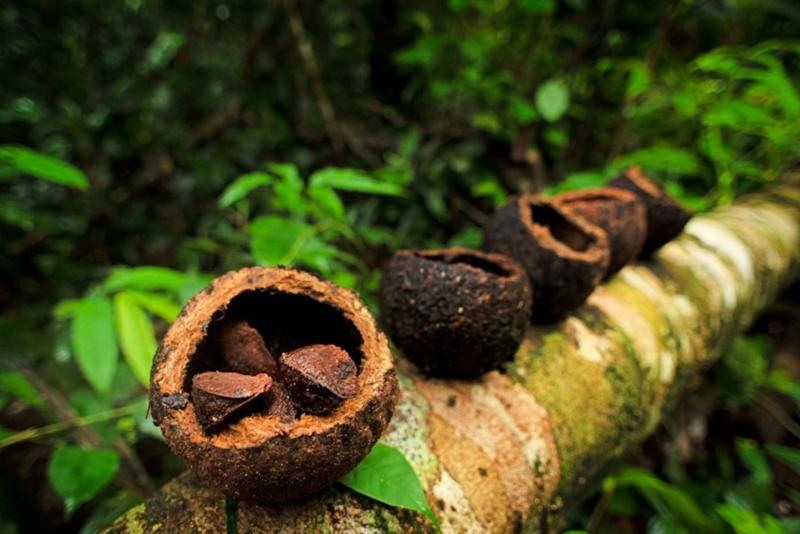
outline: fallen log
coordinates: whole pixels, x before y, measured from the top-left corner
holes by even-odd
[[[506,374],[490,373],[479,382],[435,380],[420,376],[406,363],[398,364],[402,397],[383,442],[401,449],[416,470],[444,532],[546,531],[594,488],[610,464],[649,435],[685,390],[698,382],[705,369],[797,273],[800,262],[800,186],[796,180],[693,219],[679,238],[666,245],[648,262],[628,266],[592,294],[586,304],[556,325],[531,328]],[[339,532],[428,531],[433,527],[419,514],[379,504],[338,485],[305,502],[271,507],[227,502],[223,496],[200,486],[189,472],[170,482],[141,505],[123,515],[108,529],[112,532],[224,532],[232,520],[238,532],[334,531]]]

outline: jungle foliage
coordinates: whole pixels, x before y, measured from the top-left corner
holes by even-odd
[[[0,532],[97,530],[182,469],[145,415],[149,368],[157,340],[188,298],[216,274],[246,265],[295,265],[357,290],[374,310],[381,265],[398,247],[477,246],[486,216],[509,195],[521,191],[556,191],[601,184],[627,165],[638,164],[689,207],[702,212],[781,177],[800,157],[800,6],[788,0],[504,0],[284,2],[124,0],[10,1],[0,6],[0,365]],[[739,434],[707,437],[693,456],[678,452],[676,432],[667,432],[630,461],[638,463],[615,473],[575,519],[575,528],[755,533],[797,530],[799,450],[800,387],[794,374],[777,363],[768,337],[742,337],[713,372],[711,421],[744,418]],[[763,404],[779,423],[767,433],[746,417]],[[797,318],[797,300],[789,301],[790,316]]]

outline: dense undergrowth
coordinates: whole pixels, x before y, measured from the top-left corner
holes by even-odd
[[[558,191],[601,183],[626,165],[638,164],[693,210],[707,210],[779,178],[800,155],[800,7],[791,1],[451,0],[445,3],[377,1],[301,3],[114,1],[69,0],[64,2],[14,1],[0,6],[0,332],[0,532],[95,531],[181,469],[144,415],[148,371],[156,340],[189,297],[214,274],[249,264],[300,266],[357,290],[373,308],[383,262],[398,248],[478,243],[487,215],[510,194],[521,191]],[[742,337],[710,375],[710,382],[677,412],[674,424],[648,442],[574,518],[574,527],[605,531],[777,532],[797,528],[799,450],[798,303],[796,290],[762,320],[754,336]]]

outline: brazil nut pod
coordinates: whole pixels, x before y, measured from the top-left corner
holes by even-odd
[[[567,192],[556,197],[556,203],[604,230],[609,241],[610,253],[609,265],[605,277],[611,276],[638,257],[641,251],[647,236],[647,219],[645,206],[634,193],[614,188],[596,188]]]
[[[354,293],[304,272],[283,268],[249,268],[225,274],[191,299],[163,339],[155,358],[151,377],[150,410],[172,450],[207,484],[235,498],[273,503],[302,498],[326,487],[354,468],[368,453],[389,422],[399,393],[389,346],[370,313]],[[325,354],[336,352],[336,364],[345,363],[350,373],[344,391],[335,384],[330,388],[340,395],[320,409],[304,411],[303,399],[290,398],[291,392],[281,384],[283,377],[271,355],[290,354],[306,347],[328,347],[303,369],[312,375],[326,365]],[[220,343],[227,343],[237,356],[249,350],[248,358],[224,358]],[[198,416],[199,402],[207,413],[206,424]],[[245,337],[236,344],[230,339],[237,334]],[[264,371],[251,377],[241,373]]]
[[[642,252],[645,256],[650,254],[677,236],[683,229],[692,216],[691,212],[687,210],[666,194],[660,186],[646,177],[639,167],[632,167],[625,171],[609,183],[609,187],[630,191],[637,195],[646,206],[647,214],[647,237]]]
[[[439,377],[474,378],[512,359],[527,328],[531,299],[528,280],[522,268],[508,257],[462,248],[431,250],[401,250],[392,257],[384,274],[381,295],[382,318],[391,337],[409,359],[425,373]]]
[[[513,197],[496,211],[485,229],[483,249],[505,254],[519,262],[528,274],[533,292],[532,318],[537,321],[548,321],[559,317],[572,308],[582,303],[599,283],[607,269],[610,255],[608,240],[603,230],[542,196],[529,194]]]

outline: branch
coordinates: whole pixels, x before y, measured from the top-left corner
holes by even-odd
[[[435,380],[420,376],[402,360],[398,367],[403,396],[382,442],[400,448],[414,467],[445,532],[506,532],[518,530],[556,530],[569,510],[594,489],[609,465],[649,436],[686,389],[700,380],[703,372],[796,273],[800,264],[800,185],[779,187],[692,220],[681,237],[661,249],[650,263],[631,265],[593,293],[586,304],[558,324],[531,329],[506,374],[490,373],[479,382]],[[239,531],[370,531],[425,530],[431,527],[420,515],[376,503],[337,486],[306,502],[268,508],[240,502],[236,518]],[[200,487],[191,474],[184,474],[112,525],[111,532],[146,530],[186,531],[201,526],[206,529],[225,524],[225,499],[217,493]]]

